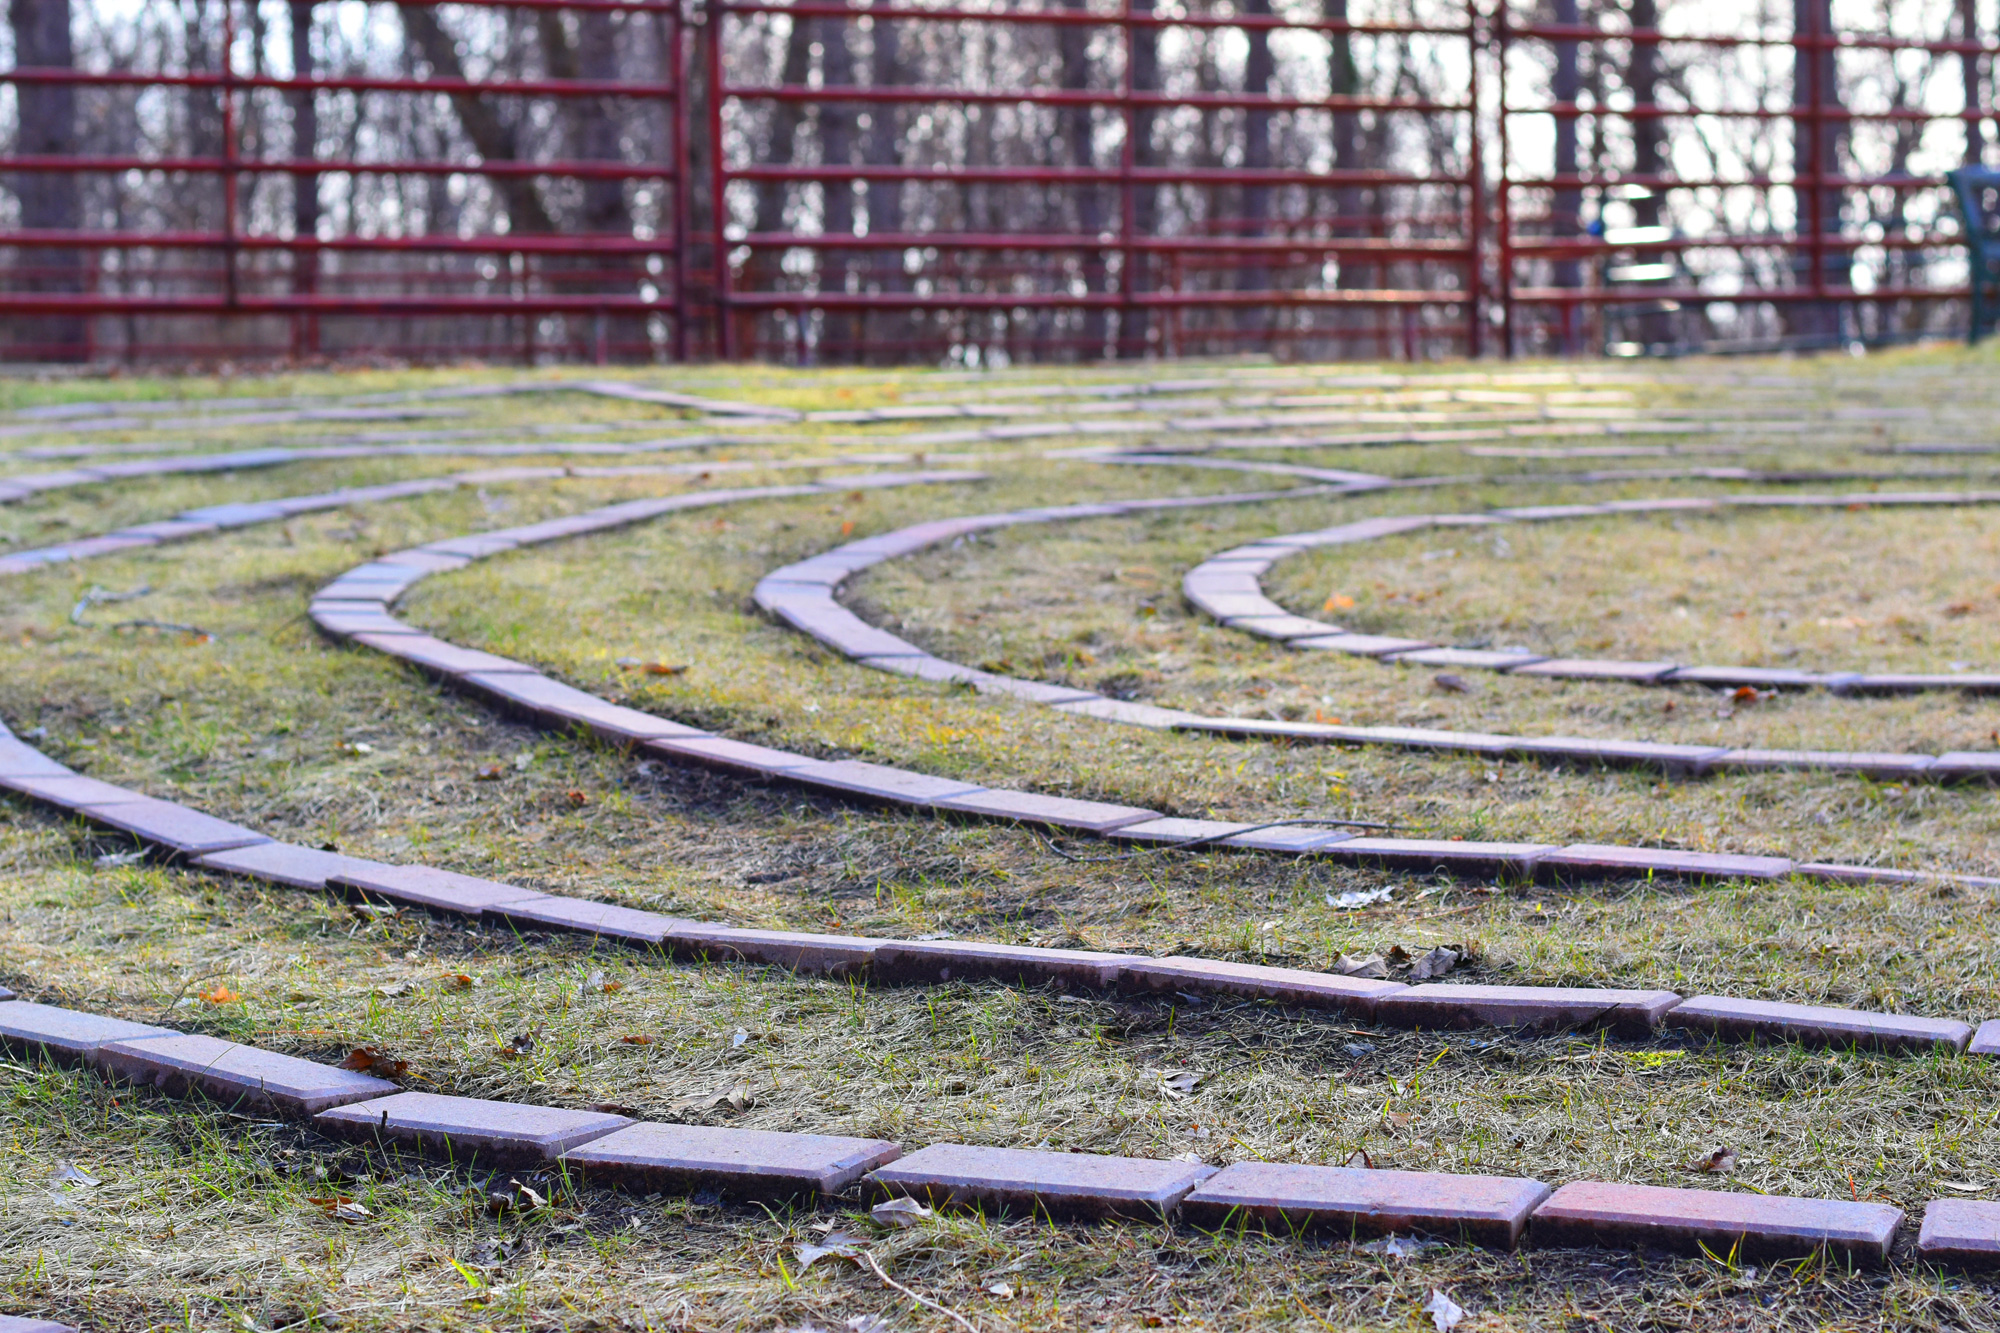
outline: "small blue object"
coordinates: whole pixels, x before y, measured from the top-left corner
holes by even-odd
[[[1960,211],[1968,254],[1971,308],[1967,342],[1974,344],[2000,324],[2000,171],[1976,167],[1964,167],[1946,174]]]

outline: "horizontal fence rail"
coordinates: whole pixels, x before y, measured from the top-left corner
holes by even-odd
[[[1816,346],[1948,334],[1965,327],[1968,274],[1942,173],[2000,155],[1994,84],[2000,0],[1909,0],[1886,9],[1794,0],[1788,26],[1683,0],[1020,0],[938,6],[747,0],[474,0],[441,6],[338,0],[211,0],[183,13],[88,0],[14,0],[10,67],[0,73],[0,356],[15,361],[502,357],[535,360],[1021,361],[1258,352],[1305,358],[1660,352],[1719,346]]]

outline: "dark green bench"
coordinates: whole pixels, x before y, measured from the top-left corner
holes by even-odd
[[[1960,210],[1968,252],[1971,306],[1969,342],[1976,343],[1982,336],[1996,331],[1996,324],[2000,324],[2000,171],[1966,166],[1946,175]]]

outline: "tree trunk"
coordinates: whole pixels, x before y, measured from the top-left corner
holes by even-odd
[[[1550,92],[1556,103],[1575,105],[1580,95],[1579,44],[1571,39],[1555,43],[1555,63]],[[1573,240],[1582,236],[1582,191],[1574,186],[1560,185],[1553,190],[1550,226],[1552,239]],[[1576,176],[1580,168],[1578,117],[1572,112],[1556,116],[1553,170],[1557,176]],[[1560,259],[1554,266],[1554,286],[1570,291],[1581,286],[1581,265],[1574,259]],[[1575,307],[1563,308],[1561,351],[1569,356],[1576,353]],[[1554,0],[1553,14],[1556,25],[1574,26],[1579,23],[1578,0]]]
[[[1275,69],[1267,28],[1255,27],[1243,29],[1248,46],[1243,89],[1248,96],[1269,96]],[[1273,116],[1269,110],[1253,109],[1244,112],[1245,139],[1243,163],[1246,170],[1267,171],[1272,166],[1271,135]],[[1272,194],[1268,185],[1254,184],[1243,187],[1239,235],[1260,240],[1268,236]],[[1245,256],[1238,267],[1238,289],[1245,291],[1265,291],[1271,286],[1270,266],[1263,256]],[[1235,324],[1242,331],[1269,329],[1270,306],[1262,304],[1237,308]],[[1244,14],[1267,18],[1272,12],[1270,0],[1243,0]]]
[[[24,156],[73,156],[78,150],[76,94],[72,86],[23,84],[16,88],[18,123],[16,152]],[[69,0],[10,0],[9,13],[17,67],[74,69]],[[78,179],[67,172],[24,172],[13,183],[19,204],[19,223],[25,230],[79,230],[82,219]],[[73,250],[33,248],[19,252],[30,272],[18,281],[21,291],[54,294],[82,294],[84,287],[83,254]],[[76,361],[88,357],[85,321],[74,315],[62,315],[23,321],[34,339],[22,354],[54,361]]]
[[[1090,27],[1068,23],[1058,28],[1061,88],[1081,91],[1090,87],[1089,41]],[[1061,134],[1070,164],[1081,169],[1095,166],[1093,112],[1087,105],[1065,107],[1060,116]],[[1075,201],[1077,232],[1092,239],[1102,235],[1106,220],[1101,187],[1093,183],[1077,183],[1070,188]],[[1090,307],[1082,320],[1082,356],[1089,361],[1103,358],[1109,320],[1101,307]],[[1083,284],[1087,294],[1097,296],[1107,289],[1107,261],[1102,249],[1086,248],[1083,253]],[[1081,12],[1085,7],[1085,0],[1065,0],[1065,8]]]
[[[759,161],[770,164],[791,164],[797,162],[798,132],[804,122],[805,106],[801,102],[783,101],[772,105],[769,140]],[[809,80],[814,25],[807,19],[792,19],[779,81],[786,86],[802,86]],[[790,188],[784,182],[758,182],[753,230],[759,234],[785,231],[785,210]],[[765,248],[753,249],[747,262],[741,286],[746,291],[773,290],[782,278],[782,252]],[[757,318],[752,314],[741,319],[737,337],[738,354],[754,355]],[[718,256],[718,265],[728,262],[726,254]]]
[[[517,127],[501,118],[494,106],[474,92],[454,92],[449,97],[458,121],[482,159],[499,162],[513,162],[520,156]],[[437,77],[460,81],[466,78],[455,41],[443,30],[432,7],[406,4],[398,6],[405,32]],[[505,202],[511,229],[527,234],[551,234],[558,230],[532,178],[503,177],[494,179],[493,187]]]
[[[847,169],[853,165],[856,118],[853,103],[823,102],[819,116],[822,164],[829,169]],[[822,81],[825,88],[850,87],[856,83],[848,20],[830,17],[817,20],[822,52]],[[855,221],[855,192],[852,178],[822,179],[822,234],[829,238],[853,237]],[[826,359],[845,362],[860,359],[861,321],[853,311],[827,310],[823,315],[821,353]],[[846,293],[853,254],[847,250],[835,248],[820,250],[820,288],[823,293]]]
[[[1815,51],[1795,47],[1793,95],[1793,164],[1796,175],[1836,177],[1845,138],[1844,121],[1817,119],[1814,112],[1838,112],[1843,106],[1833,50]],[[1796,230],[1802,241],[1814,235],[1836,237],[1841,233],[1843,193],[1839,186],[1820,183],[1795,189],[1798,216]],[[1851,255],[1839,249],[1826,250],[1816,266],[1810,251],[1801,249],[1793,263],[1800,286],[1812,286],[1817,274],[1830,287],[1846,286],[1851,267]],[[1833,302],[1807,302],[1799,307],[1794,331],[1816,342],[1839,338],[1839,306]],[[1799,35],[1826,36],[1833,32],[1831,0],[1793,0],[1794,32]]]
[[[1130,32],[1130,82],[1134,93],[1153,93],[1160,89],[1158,29],[1150,26],[1133,26]],[[1154,145],[1155,111],[1142,105],[1132,110],[1130,122],[1132,164],[1137,168],[1155,168],[1159,158]],[[1135,239],[1154,239],[1158,229],[1158,187],[1148,181],[1133,185],[1132,230]],[[1132,327],[1120,329],[1120,346],[1123,356],[1144,356],[1148,350],[1151,321],[1148,309],[1131,305],[1125,313]],[[1136,252],[1126,257],[1127,268],[1121,272],[1121,286],[1133,295],[1155,287],[1148,255]],[[1153,12],[1152,0],[1132,0],[1131,11],[1135,17],[1149,17]]]
[[[864,161],[872,167],[902,166],[898,107],[878,102],[871,108],[869,132],[863,149]],[[895,21],[877,17],[872,26],[871,85],[880,89],[905,83],[899,31]],[[866,197],[869,235],[897,235],[904,227],[903,186],[899,181],[871,180]],[[917,318],[910,312],[883,312],[863,321],[863,327],[887,342],[882,360],[894,361],[909,355],[919,331]],[[906,293],[910,288],[904,269],[904,250],[899,247],[886,247],[873,253],[871,262],[875,287],[884,294]]]
[[[300,161],[318,159],[318,127],[316,95],[311,89],[292,89],[287,95],[291,119],[291,157]],[[291,0],[289,7],[291,60],[294,79],[312,78],[315,68],[312,46],[312,0]],[[300,242],[315,240],[320,212],[318,173],[293,175],[293,237]],[[318,251],[298,248],[292,254],[293,291],[307,296],[318,290]],[[295,346],[304,353],[318,352],[317,318],[307,313],[295,327]]]

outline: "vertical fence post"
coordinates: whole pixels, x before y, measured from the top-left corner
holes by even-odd
[[[1133,344],[1137,307],[1134,299],[1137,275],[1134,246],[1136,218],[1133,172],[1136,159],[1133,64],[1135,47],[1131,0],[1121,0],[1120,25],[1122,60],[1119,109],[1124,127],[1120,157],[1120,253],[1121,257],[1119,331],[1117,345],[1120,357],[1143,356],[1144,348]]]
[[[684,0],[672,0],[666,16],[667,49],[663,54],[663,75],[671,80],[673,101],[670,124],[673,178],[673,241],[674,331],[671,344],[673,361],[684,364],[689,358],[689,248],[692,242],[689,131],[688,64],[685,53]]]
[[[1509,0],[1496,0],[1491,36],[1496,62],[1496,96],[1497,168],[1495,237],[1497,254],[1496,288],[1501,312],[1502,356],[1511,359],[1516,353],[1513,296],[1514,277],[1513,226],[1511,199],[1508,75],[1509,33]]]
[[[1483,352],[1484,303],[1483,299],[1484,229],[1485,196],[1480,113],[1480,84],[1478,72],[1483,46],[1478,0],[1465,0],[1466,30],[1468,62],[1467,117],[1468,130],[1467,195],[1467,354],[1477,359]]]
[[[220,162],[223,191],[223,232],[225,305],[232,309],[239,304],[238,246],[238,152],[236,139],[233,55],[234,37],[234,0],[224,0],[222,11],[220,98]]]

